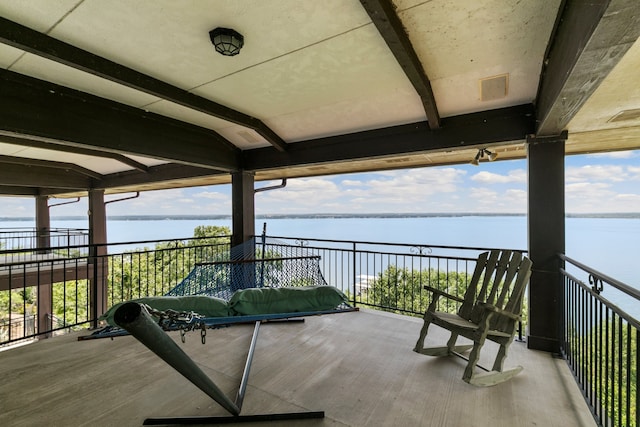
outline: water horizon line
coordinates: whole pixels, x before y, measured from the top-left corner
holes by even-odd
[[[402,212],[404,213],[309,213],[267,214],[257,214],[255,219],[338,219],[361,218],[429,218],[464,217],[526,217],[527,213],[473,212],[455,212],[421,213]],[[107,215],[107,221],[151,221],[174,220],[231,220],[233,216],[225,214],[199,215],[183,214],[156,215]],[[622,213],[566,213],[565,218],[640,218],[640,212]],[[35,217],[0,217],[0,222],[10,222],[35,221]],[[50,221],[83,220],[88,218],[85,216],[74,215],[74,216],[52,216]]]

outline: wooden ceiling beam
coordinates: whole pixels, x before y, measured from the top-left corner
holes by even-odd
[[[440,117],[429,79],[396,12],[393,3],[389,0],[359,0],[388,46],[420,97],[427,117],[428,124],[431,129],[438,129],[440,125]]]
[[[148,172],[148,166],[145,165],[126,156],[120,154],[97,150],[78,147],[73,147],[56,143],[52,141],[47,142],[24,137],[0,136],[0,143],[4,143],[41,149],[64,152],[111,159],[132,167],[137,170],[143,172]]]
[[[442,127],[437,130],[430,129],[427,122],[421,122],[300,142],[292,145],[286,154],[263,149],[248,150],[243,152],[243,169],[255,171],[347,161],[381,158],[403,155],[479,147],[487,147],[493,144],[511,141],[523,141],[535,130],[534,109],[532,103],[517,106],[451,117],[442,119]]]
[[[640,8],[637,0],[593,0],[588,2],[577,0],[567,0],[559,12],[554,30],[545,55],[536,104],[537,136],[557,135],[566,129],[567,125],[638,38],[640,34]]]
[[[0,104],[0,137],[5,136],[43,141],[63,145],[124,155],[135,155],[230,172],[239,169],[240,150],[221,139],[218,134],[210,130],[94,96],[89,94],[5,70],[0,70],[0,92],[3,98]]]
[[[285,151],[288,144],[260,120],[157,79],[99,56],[7,19],[0,17],[0,42],[42,57],[140,91],[203,113],[253,129],[280,151]]]
[[[32,196],[34,197],[40,194],[39,189],[35,187],[14,186],[4,185],[0,185],[0,195],[17,196]]]
[[[10,164],[27,166],[29,167],[34,166],[49,167],[47,168],[61,169],[69,171],[73,171],[79,174],[95,179],[101,179],[103,175],[78,165],[72,163],[43,160],[11,156],[0,155],[0,164]]]
[[[86,190],[92,187],[94,181],[89,177],[71,170],[61,170],[57,168],[39,165],[33,165],[29,166],[22,164],[3,163],[0,169],[0,186],[11,187],[21,187],[54,188],[68,190]]]
[[[214,171],[210,169],[194,167],[193,166],[174,164],[165,164],[150,167],[149,172],[145,174],[137,171],[129,171],[103,175],[103,179],[97,184],[98,188],[106,189],[118,187],[123,187],[147,184],[173,180],[188,179],[224,174],[228,176],[228,173]]]

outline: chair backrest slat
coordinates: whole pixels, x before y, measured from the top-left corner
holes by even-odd
[[[514,252],[510,261],[505,279],[504,280],[499,298],[494,302],[494,305],[499,308],[505,308],[505,301],[508,301],[510,289],[512,289],[513,280],[514,281],[519,270],[520,264],[522,259],[522,255],[518,252]]]
[[[520,314],[524,292],[531,273],[531,261],[520,253],[507,250],[495,250],[480,254],[471,280],[458,314],[461,317],[476,323],[480,321],[483,312],[482,308],[478,306],[478,302],[485,302],[518,315]],[[495,316],[491,322],[491,328],[507,332],[511,332],[515,326],[515,322],[502,316]],[[478,290],[478,284],[482,283]]]
[[[493,277],[493,281],[490,281],[490,292],[488,296],[484,301],[488,303],[496,305],[496,295],[498,292],[504,276],[510,264],[511,251],[503,251],[500,255],[496,271]],[[505,282],[505,284],[509,282]]]
[[[478,257],[475,269],[464,296],[464,301],[460,307],[458,315],[463,318],[469,320],[475,303],[476,297],[477,285],[483,273],[487,263],[489,252],[483,252]]]
[[[500,251],[490,251],[488,259],[485,268],[483,278],[483,283],[480,291],[476,297],[474,303],[475,306],[475,301],[486,301],[487,296],[487,292],[492,282],[492,277],[495,271],[498,266]]]

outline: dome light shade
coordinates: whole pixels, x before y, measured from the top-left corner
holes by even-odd
[[[238,54],[244,43],[244,37],[233,29],[218,27],[209,32],[210,38],[217,52],[225,56],[234,56]]]

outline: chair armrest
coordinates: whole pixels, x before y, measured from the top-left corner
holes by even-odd
[[[464,302],[464,299],[447,293],[441,290],[432,287],[424,284],[423,288],[440,296],[460,302]]]
[[[488,311],[490,311],[497,314],[505,316],[509,318],[517,321],[521,320],[521,316],[517,314],[498,308],[491,304],[484,302],[478,302],[477,305]]]

